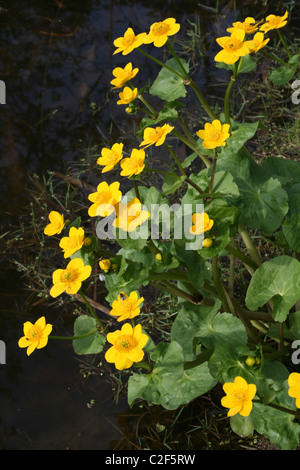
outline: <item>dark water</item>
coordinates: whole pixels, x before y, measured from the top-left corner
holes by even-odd
[[[136,32],[146,31],[153,22],[173,16],[184,26],[188,20],[194,22],[200,13],[201,35],[207,37],[207,50],[209,57],[218,51],[210,35],[215,37],[224,32],[224,23],[229,25],[234,19],[234,3],[238,5],[242,17],[249,13],[249,8],[257,9],[260,2],[228,2],[202,1],[203,5],[212,8],[219,2],[220,16],[199,6],[197,1],[134,1],[92,0],[88,1],[66,0],[24,1],[0,1],[0,79],[6,83],[6,105],[0,105],[0,191],[2,204],[1,219],[3,234],[8,228],[10,223],[17,224],[25,200],[24,191],[28,181],[28,173],[41,175],[50,170],[64,171],[66,164],[82,158],[90,145],[102,145],[126,124],[127,116],[110,97],[111,70],[118,65],[122,66],[131,60],[140,68],[141,83],[156,74],[153,65],[137,54],[124,57],[120,55],[113,56],[113,39],[123,34],[127,27],[132,26]],[[28,358],[24,350],[18,349],[17,340],[22,335],[23,307],[26,297],[21,275],[1,256],[1,276],[0,339],[6,343],[6,364],[0,366],[0,449],[109,449],[124,436],[124,430],[118,417],[129,412],[126,398],[113,400],[110,380],[99,373],[87,380],[79,373],[82,366],[73,351],[71,343],[50,342],[47,348],[34,353]],[[218,95],[217,82],[222,82],[224,74],[209,61],[197,71],[198,82],[204,91]],[[97,113],[91,109],[90,103],[95,103]]]

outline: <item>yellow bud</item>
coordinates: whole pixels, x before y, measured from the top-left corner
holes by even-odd
[[[156,260],[158,261],[162,261],[162,255],[159,253],[158,252],[155,256]]]
[[[256,362],[255,358],[252,356],[248,356],[245,362],[249,367],[252,367]]]
[[[213,241],[212,239],[208,238],[207,238],[203,240],[202,245],[204,247],[208,248],[212,245]]]
[[[99,262],[99,264],[100,268],[104,271],[110,270],[109,269],[111,265],[111,263],[109,259],[104,259]]]
[[[84,244],[84,246],[90,246],[92,242],[91,238],[87,237],[88,238],[85,238],[83,242]]]
[[[130,114],[132,112],[132,108],[128,107],[127,108],[126,106],[125,111]]]

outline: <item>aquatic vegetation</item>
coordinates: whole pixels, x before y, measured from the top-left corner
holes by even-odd
[[[96,191],[89,192],[88,199],[93,204],[85,210],[95,226],[95,232],[86,237],[79,221],[64,223],[63,215],[49,214],[50,224],[45,229],[48,235],[59,235],[68,228],[70,236],[61,238],[58,246],[63,249],[64,258],[71,257],[68,265],[53,272],[50,295],[68,301],[70,295],[79,294],[88,312],[74,321],[73,345],[77,355],[98,354],[119,371],[126,369],[128,379],[128,402],[131,406],[139,399],[172,411],[221,385],[225,394],[219,401],[235,433],[245,436],[257,431],[282,449],[295,449],[299,442],[300,373],[294,371],[299,363],[297,351],[300,319],[298,303],[300,296],[300,242],[299,195],[300,171],[298,162],[270,155],[260,164],[251,155],[247,143],[254,139],[262,126],[260,122],[240,122],[230,112],[231,92],[240,75],[255,70],[256,62],[273,40],[267,33],[276,29],[288,58],[286,63],[279,58],[280,67],[268,72],[268,80],[279,87],[295,77],[300,55],[291,56],[280,29],[287,25],[288,13],[281,17],[273,15],[259,20],[250,17],[235,23],[227,31],[231,34],[215,39],[221,49],[214,58],[215,65],[228,71],[230,75],[221,112],[216,113],[190,75],[190,64],[178,55],[170,41],[181,29],[173,17],[153,24],[148,33],[135,34],[131,28],[114,41],[115,53],[133,54],[132,62],[113,70],[112,86],[119,89],[128,84],[119,95],[118,104],[126,104],[130,114],[144,113],[133,131],[136,143],[130,150],[121,141],[101,150],[101,155],[95,163],[104,167]],[[151,316],[144,306],[149,286],[177,299],[177,312],[168,303],[165,307],[170,315],[170,333],[157,342],[147,321]],[[101,279],[106,291],[109,322],[103,322],[81,289],[98,281],[92,269],[101,268]],[[130,84],[138,71],[134,66],[134,54],[140,53],[162,68],[146,94],[145,87]],[[29,353],[46,345],[51,332],[43,322],[38,329],[27,323],[19,347],[29,346]],[[186,98],[187,90],[195,95],[201,112],[196,128],[189,128],[181,112],[181,100]],[[159,147],[167,151],[171,162],[168,171],[155,168],[153,158]],[[247,273],[245,293],[235,292],[235,265],[241,266]],[[257,232],[275,247],[273,256],[263,257],[256,243]],[[131,189],[123,190],[123,180],[108,184],[103,173],[118,169]],[[150,54],[151,47],[168,48],[172,58],[165,63]],[[162,188],[146,185],[147,176],[156,172],[163,176]],[[191,151],[185,159],[179,158],[177,147],[178,141]],[[151,96],[161,101],[160,109],[154,109]],[[193,161],[202,165],[200,171],[191,169]],[[127,320],[119,330],[113,324]],[[229,266],[224,275],[224,258]]]

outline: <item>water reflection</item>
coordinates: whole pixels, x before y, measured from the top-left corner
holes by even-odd
[[[18,217],[26,200],[25,190],[29,174],[37,173],[41,175],[50,170],[63,171],[68,162],[82,158],[90,145],[105,145],[119,133],[126,134],[127,116],[116,105],[110,90],[111,71],[114,66],[127,64],[128,57],[113,56],[113,39],[123,34],[129,25],[139,32],[147,30],[152,22],[172,15],[180,22],[195,21],[195,14],[201,12],[200,25],[206,54],[214,54],[217,50],[214,38],[224,31],[224,21],[229,24],[234,20],[233,2],[219,1],[220,15],[213,12],[216,1],[203,1],[200,9],[197,0],[181,2],[170,0],[135,1],[91,0],[84,2],[77,0],[17,0],[13,2],[1,2],[0,15],[0,79],[6,83],[6,106],[0,105],[0,191],[2,203],[1,221],[4,232],[9,229],[9,223],[18,224]],[[119,426],[118,413],[123,418],[127,408],[126,398],[112,401],[110,382],[98,375],[85,381],[79,371],[79,363],[70,343],[55,343],[28,358],[15,342],[22,334],[20,327],[24,319],[24,309],[27,293],[23,288],[21,275],[1,255],[1,292],[0,339],[5,341],[7,348],[7,365],[0,365],[1,389],[0,412],[0,443],[2,449],[108,449],[111,443],[121,440],[127,425]],[[195,77],[202,88],[217,96],[216,81],[222,81],[226,73],[217,69],[207,60],[204,67],[194,62]],[[134,56],[134,65],[140,68],[141,84],[154,74],[153,65],[139,55]],[[48,312],[54,322],[58,312]],[[59,320],[59,327],[64,331],[65,325]],[[249,7],[249,2],[237,2],[245,5],[245,9]],[[261,2],[250,2],[254,8]],[[33,317],[37,312],[28,311]]]

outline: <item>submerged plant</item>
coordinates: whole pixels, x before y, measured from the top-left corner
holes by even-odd
[[[299,413],[300,387],[296,349],[300,331],[300,315],[298,304],[300,297],[300,217],[299,213],[300,183],[299,163],[271,155],[260,164],[253,160],[246,143],[255,137],[261,126],[261,122],[238,122],[231,116],[230,103],[232,89],[239,76],[255,69],[257,57],[270,43],[269,31],[276,29],[289,59],[270,72],[269,80],[279,86],[289,81],[297,70],[299,55],[291,56],[280,29],[287,24],[288,13],[281,17],[273,15],[259,21],[250,17],[227,28],[230,35],[215,39],[222,49],[215,57],[216,65],[229,71],[231,75],[224,98],[224,111],[216,114],[191,76],[188,62],[179,58],[169,39],[179,32],[180,26],[173,17],[154,23],[148,33],[135,34],[131,28],[114,41],[115,54],[141,53],[161,68],[156,79],[149,89],[149,95],[161,99],[161,109],[154,109],[143,89],[130,83],[139,70],[130,63],[124,68],[115,67],[111,83],[116,89],[128,84],[119,95],[119,104],[129,104],[129,110],[135,113],[141,109],[145,114],[135,134],[136,148],[126,149],[124,143],[115,143],[110,149],[105,147],[95,164],[103,166],[97,190],[90,192],[88,199],[93,204],[85,208],[96,227],[96,234],[85,237],[87,231],[74,222],[59,243],[65,258],[71,258],[66,267],[54,270],[50,295],[54,297],[79,294],[89,311],[75,319],[73,345],[77,354],[100,354],[119,371],[131,369],[128,384],[128,401],[131,406],[138,399],[173,410],[212,390],[219,383],[226,394],[220,400],[234,431],[242,436],[261,433],[282,449],[295,449],[299,442]],[[168,294],[177,300],[178,311],[174,312],[171,303],[164,307],[171,318],[169,335],[156,343],[147,324],[148,313],[142,309],[148,295],[139,293],[146,285]],[[97,265],[101,268],[111,322],[105,326],[82,291],[82,287],[93,283],[92,270]],[[27,322],[19,345],[31,351],[46,346],[51,331],[44,323],[33,326]],[[179,100],[186,97],[187,89],[195,93],[203,116],[195,129],[190,129],[184,121]],[[166,149],[176,169],[167,171],[155,168],[149,155],[159,151],[158,146]],[[45,229],[45,235],[59,235],[65,228],[64,215],[49,213],[50,222]],[[234,274],[236,263],[247,271],[246,293],[235,295]],[[111,183],[103,179],[105,173],[118,169],[133,187],[124,194],[117,181]],[[259,252],[253,233],[258,233],[276,248],[274,256],[264,259]],[[173,56],[165,64],[144,49],[154,47],[160,48],[165,45]],[[163,176],[162,188],[141,184],[155,171]],[[183,143],[191,152],[183,162],[178,156],[174,141]],[[193,173],[191,163],[198,160],[204,166],[199,172]],[[126,321],[121,328],[111,331],[112,323]],[[224,274],[224,257],[230,266],[228,279]],[[176,198],[179,193],[178,204],[172,204],[168,197]],[[111,245],[111,249],[103,249],[103,243]]]

